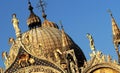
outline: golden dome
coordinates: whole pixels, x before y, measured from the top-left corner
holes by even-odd
[[[22,35],[22,40],[23,46],[24,44],[26,48],[30,53],[35,55],[36,56],[42,58],[40,57],[47,58],[51,58],[51,60],[55,61],[54,58],[55,60],[54,51],[56,51],[58,49],[62,52],[66,51],[64,50],[70,50],[66,48],[67,49],[63,50],[63,42],[65,42],[68,42],[67,47],[71,49],[75,49],[73,50],[77,52],[75,53],[79,63],[79,65],[83,65],[84,60],[86,60],[84,55],[82,51],[73,41],[64,31],[64,34],[61,32],[61,30],[55,28],[47,27],[40,27],[38,28],[32,29],[28,31],[23,34]],[[64,41],[63,40],[63,37],[67,37],[66,38],[65,40],[64,38]],[[62,35],[63,34],[63,36]]]
[[[47,15],[46,15],[44,10],[43,5],[41,5],[42,9],[42,16],[44,19],[43,24],[42,22],[42,27],[53,27],[59,29],[58,25],[55,23],[48,20],[47,19]]]
[[[41,25],[41,21],[40,18],[33,13],[31,13],[27,21],[28,26],[31,27],[35,26],[37,24],[39,26]]]
[[[29,4],[30,15],[27,21],[28,26],[30,29],[41,26],[41,20],[38,16],[34,14],[33,10],[33,6],[32,8],[30,1]]]
[[[42,24],[42,27],[53,27],[58,29],[59,28],[58,25],[53,22],[49,21],[48,21],[46,18]]]
[[[40,48],[38,47],[40,46],[44,48],[43,50],[49,50],[50,52],[50,48],[52,50],[57,48],[61,48],[61,44],[60,46],[61,42],[61,33],[58,29],[47,27],[41,27],[34,29],[30,30],[23,34],[22,39],[22,40],[25,45],[29,44],[27,45],[31,45],[36,48]]]
[[[46,15],[45,14],[43,15],[44,19],[44,22],[42,23],[42,27],[41,25],[41,21],[40,18],[33,13],[32,9],[33,9],[29,1],[29,9],[31,13],[30,16],[27,21],[28,27],[32,30],[29,30],[23,33],[19,39],[18,37],[15,41],[15,44],[12,45],[10,53],[10,58],[12,58],[11,63],[10,61],[11,65],[16,59],[16,58],[19,54],[20,53],[24,53],[18,49],[22,47],[25,52],[26,52],[32,56],[34,56],[34,57],[39,59],[43,59],[56,64],[61,67],[66,63],[67,66],[67,61],[69,61],[73,59],[74,59],[74,60],[76,64],[76,66],[82,67],[84,63],[84,62],[86,59],[82,51],[74,42],[64,31],[65,30],[59,30],[57,24],[53,23],[54,22],[49,21],[46,19]],[[39,28],[35,28],[37,27],[38,27]],[[40,27],[37,26],[40,26]]]

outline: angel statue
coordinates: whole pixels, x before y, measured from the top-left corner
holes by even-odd
[[[87,35],[88,40],[89,38],[90,43],[90,47],[94,55],[95,55],[95,51],[96,51],[93,38],[92,35],[91,36],[88,32]]]
[[[17,38],[20,37],[21,31],[19,27],[19,21],[16,17],[16,14],[14,14],[12,15],[13,19],[12,17],[12,23],[15,30],[16,36]]]

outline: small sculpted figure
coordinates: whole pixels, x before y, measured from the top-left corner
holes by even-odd
[[[94,41],[92,35],[91,36],[88,32],[87,35],[88,40],[89,38],[90,43],[90,47],[93,53],[95,54],[96,49],[95,48]]]
[[[19,26],[19,20],[16,18],[16,14],[14,14],[12,15],[13,19],[12,17],[12,23],[15,30],[16,36],[17,37],[19,37],[21,33]]]

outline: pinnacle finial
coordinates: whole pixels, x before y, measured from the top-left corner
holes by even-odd
[[[112,28],[113,40],[115,49],[118,56],[118,61],[120,65],[120,57],[119,48],[120,38],[119,34],[120,36],[120,32],[119,27],[118,27],[116,22],[112,14],[111,10],[108,10],[108,13],[109,11],[111,18],[112,16]]]
[[[27,22],[29,29],[33,29],[34,28],[42,26],[41,25],[41,19],[35,14],[34,14],[32,5],[31,4],[30,0],[28,0],[29,9],[30,11],[30,15],[28,19],[27,18]]]
[[[33,8],[31,4],[30,0],[28,0],[29,9],[32,14],[33,12]]]

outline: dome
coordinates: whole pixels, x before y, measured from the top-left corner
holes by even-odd
[[[32,8],[30,1],[29,4],[30,16],[28,18],[27,22],[29,29],[35,28],[41,26],[41,20],[38,16],[34,14],[33,10],[33,6]]]
[[[86,59],[81,49],[70,37],[69,35],[68,35],[64,32],[58,29],[50,27],[37,27],[39,28],[35,28],[27,31],[21,35],[21,40],[22,46],[23,44],[25,48],[24,49],[32,55],[38,58],[47,59],[52,61],[55,62],[57,61],[55,57],[55,52],[59,50],[59,52],[64,53],[65,51],[74,50],[75,58],[76,56],[77,62],[79,67],[83,66],[84,62],[85,60],[86,62]],[[10,57],[14,60],[11,60],[11,64],[15,59],[15,57],[16,55],[17,57],[18,50],[20,49],[16,49],[20,46],[19,41],[19,39],[17,39],[15,40],[16,44],[11,46],[10,55]],[[13,54],[15,55],[14,57],[13,58]],[[61,61],[64,59],[60,59]]]
[[[48,21],[46,18],[42,24],[42,27],[53,27],[58,29],[59,28],[58,25],[53,22],[49,21]]]
[[[28,26],[30,30],[27,31],[21,34],[21,37],[17,38],[14,42],[14,44],[12,44],[9,55],[10,56],[10,60],[9,62],[10,64],[6,67],[8,68],[8,72],[14,69],[12,68],[16,66],[18,66],[18,70],[19,69],[23,67],[30,67],[30,69],[32,65],[36,65],[43,66],[44,63],[45,67],[45,69],[49,67],[52,68],[57,68],[57,67],[62,71],[68,69],[68,71],[70,67],[67,67],[72,63],[74,63],[74,66],[77,67],[82,67],[84,63],[85,60],[86,62],[86,59],[82,51],[78,46],[71,38],[68,34],[65,33],[64,29],[62,29],[62,31],[58,28],[57,24],[56,24],[52,22],[47,20],[46,17],[47,16],[44,12],[44,9],[43,12],[43,16],[44,20],[41,26],[41,21],[39,17],[38,16],[34,14],[33,9],[30,2],[29,1],[29,5],[30,15],[27,21]],[[17,71],[17,68],[15,68],[16,69]],[[12,66],[13,64],[13,67]],[[20,65],[20,68],[19,67]]]
[[[41,5],[42,9],[42,16],[44,19],[43,24],[42,22],[42,27],[51,27],[59,29],[59,28],[57,24],[48,20],[47,19],[47,15],[46,15],[43,7]]]
[[[25,44],[26,50],[27,50],[32,54],[36,56],[42,58],[40,57],[47,58],[51,58],[51,60],[55,61],[54,58],[55,60],[54,50],[55,52],[58,48],[61,52],[65,52],[63,51],[62,40],[62,33],[59,29],[48,27],[38,27],[40,28],[33,29],[26,32],[22,34],[22,42],[24,46]],[[79,64],[79,65],[83,65],[84,60],[86,60],[86,59],[82,51],[73,41],[66,33],[67,40],[69,44],[68,45],[67,44],[68,48],[73,49],[74,49],[76,56],[79,61],[78,60]],[[65,49],[68,50],[67,48]]]
[[[24,45],[30,45],[30,44],[35,48],[39,48],[40,45],[43,49],[44,47],[44,50],[49,50],[51,49],[52,50],[56,48],[61,48],[61,31],[58,30],[58,29],[47,27],[38,27],[40,28],[33,29],[26,32],[22,35],[22,40]],[[44,51],[46,52],[48,51]]]
[[[31,28],[35,26],[40,26],[41,25],[41,21],[39,17],[33,13],[31,13],[27,21],[28,27]]]

